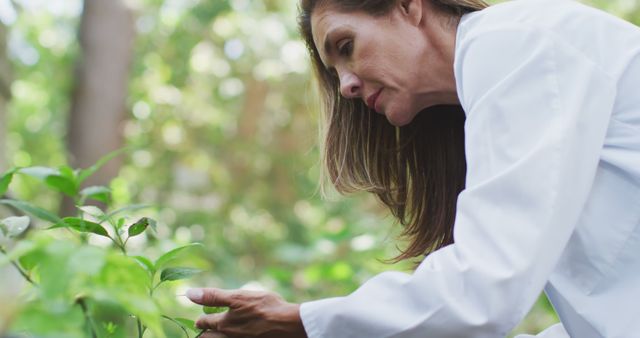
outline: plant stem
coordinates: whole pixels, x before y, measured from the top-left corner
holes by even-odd
[[[31,278],[27,273],[20,265],[17,261],[10,260],[10,262],[18,271],[25,279],[27,281],[31,284],[37,287],[37,283],[31,279]],[[7,255],[7,253],[3,247],[0,247],[0,252],[4,254],[5,255]]]
[[[126,247],[126,241],[123,242],[122,238],[119,233],[118,234],[119,229],[115,229],[115,232],[117,240],[118,243],[116,243],[119,247],[125,256],[126,254],[127,256]]]
[[[86,302],[87,301],[83,298],[78,298],[77,302],[80,306],[82,310],[85,317],[85,319],[89,328],[90,329],[92,338],[97,338],[97,333],[92,319],[89,313],[89,311]]]
[[[37,286],[37,283],[31,279],[31,278],[21,267],[17,262],[13,261],[10,262],[28,282],[35,286]]]
[[[115,235],[116,239],[112,239],[118,246],[125,255],[126,255],[126,244],[128,240],[123,241],[121,236],[119,232],[120,231],[120,227],[118,227],[116,222],[114,221],[112,217],[107,214],[106,213],[106,218],[103,218],[103,220],[108,221],[114,230]]]
[[[138,338],[142,338],[144,332],[142,328],[142,324],[139,318],[137,318],[137,324],[138,334]]]
[[[126,257],[127,254],[126,249],[125,244],[126,246],[126,241],[124,244],[119,234],[118,233],[118,229],[115,229],[114,227],[115,232],[115,236],[113,237],[109,235],[108,236],[111,240]]]
[[[159,282],[154,286],[150,290],[150,295],[152,298],[155,291],[162,283],[162,281]]]
[[[122,253],[126,256],[127,254],[125,246],[114,241],[119,249],[120,249]]]

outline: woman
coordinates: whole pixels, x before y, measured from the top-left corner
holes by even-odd
[[[563,322],[541,333],[539,337],[640,337],[640,190],[640,30],[633,25],[574,2],[562,0],[520,0],[488,7],[480,0],[302,0],[301,24],[323,91],[327,113],[325,159],[330,180],[341,192],[365,189],[376,194],[405,225],[410,244],[399,260],[428,254],[412,275],[392,271],[374,277],[349,296],[293,305],[273,294],[211,289],[192,289],[188,296],[198,304],[231,306],[228,313],[201,317],[197,326],[212,329],[208,337],[295,337],[330,338],[353,337],[504,337],[528,312],[543,287]]]

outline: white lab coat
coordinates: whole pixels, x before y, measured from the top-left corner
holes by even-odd
[[[350,295],[305,303],[301,305],[301,316],[309,338],[493,338],[506,336],[530,309],[543,287],[563,322],[538,335],[547,338],[640,337],[640,29],[617,18],[569,0],[517,0],[464,16],[458,27],[454,65],[459,98],[466,113],[467,188],[459,195],[454,231],[455,243],[430,254],[412,274],[389,272],[375,276]]]

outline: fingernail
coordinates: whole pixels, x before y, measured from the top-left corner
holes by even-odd
[[[194,323],[196,328],[199,329],[204,329],[206,328],[204,324],[204,319],[205,315],[201,315]]]
[[[187,289],[186,295],[189,299],[195,302],[199,302],[202,300],[203,296],[203,290],[201,289],[189,289],[188,291]]]

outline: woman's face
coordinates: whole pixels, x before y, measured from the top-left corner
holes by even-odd
[[[422,0],[402,1],[387,15],[376,17],[364,12],[344,13],[330,5],[318,7],[313,13],[311,20],[314,42],[325,66],[339,76],[341,95],[347,98],[360,98],[372,109],[386,116],[390,123],[397,126],[408,124],[420,110],[438,104],[451,104],[457,102],[453,72],[453,49],[455,34],[446,34],[441,26],[425,22],[428,18],[423,14]]]

